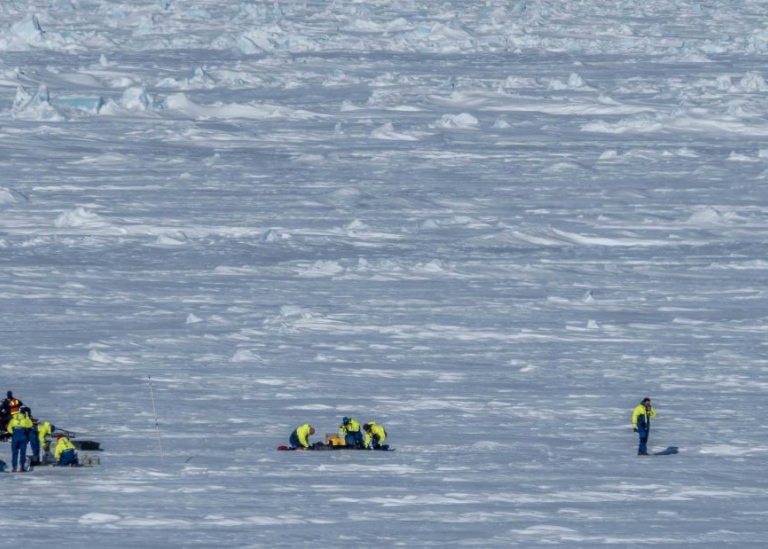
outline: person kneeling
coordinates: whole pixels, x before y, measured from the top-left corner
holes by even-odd
[[[309,437],[315,434],[315,430],[308,422],[296,428],[291,434],[289,438],[289,442],[291,449],[308,450],[314,448],[309,442]]]
[[[57,466],[76,466],[79,464],[76,450],[74,445],[65,435],[60,434],[56,436],[57,442],[54,454]]]
[[[340,428],[339,434],[345,438],[345,444],[347,448],[363,449],[366,447],[363,434],[361,431],[359,422],[352,418],[344,416]]]

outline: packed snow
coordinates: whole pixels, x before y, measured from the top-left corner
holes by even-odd
[[[34,547],[363,547],[761,547],[768,544],[767,348],[768,181],[768,4],[758,0],[513,0],[239,0],[14,0],[0,3],[0,361],[3,391],[12,390],[38,417],[101,443],[100,465],[76,469],[40,467],[28,474],[4,474],[3,537],[8,545]],[[394,452],[276,452],[297,425],[311,421],[318,441],[337,430],[342,415],[385,425]],[[646,395],[658,410],[649,441],[652,452],[678,446],[678,455],[639,457],[629,415]]]

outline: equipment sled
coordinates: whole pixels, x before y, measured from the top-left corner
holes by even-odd
[[[98,441],[78,439],[76,433],[62,429],[57,428],[53,435],[46,437],[55,440],[55,435],[62,434],[69,438],[72,443],[78,451],[103,451]]]
[[[62,434],[69,438],[72,443],[78,451],[103,451],[98,441],[78,439],[76,433],[66,430],[57,428],[53,434],[46,436],[46,442],[50,444],[55,444],[55,435]],[[12,436],[6,432],[1,434],[0,435],[0,441],[10,442]]]
[[[355,446],[351,446],[330,444],[325,444],[321,442],[317,442],[306,448],[301,447],[295,448],[283,445],[277,447],[277,451],[391,451],[396,451],[387,444],[386,444],[374,449],[359,448]]]
[[[27,469],[31,471],[38,467],[59,467],[53,456],[49,454],[42,455],[41,461],[35,461],[29,455],[27,458]],[[78,465],[73,465],[61,466],[62,468],[77,467],[91,467],[100,465],[100,457],[88,455],[78,454]]]

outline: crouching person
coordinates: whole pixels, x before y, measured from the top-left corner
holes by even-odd
[[[79,464],[76,450],[74,445],[64,434],[58,434],[56,437],[57,443],[54,452],[54,456],[57,466],[76,466]]]
[[[352,418],[344,416],[340,428],[339,434],[345,438],[345,443],[347,447],[362,449],[365,448],[363,434],[361,430],[359,422]]]
[[[309,437],[315,434],[315,430],[308,422],[296,428],[290,435],[289,442],[292,449],[301,449],[303,450],[312,448],[309,442]]]
[[[363,425],[363,429],[365,432],[365,448],[373,449],[376,450],[381,449],[387,436],[386,431],[383,426],[379,425],[372,421]]]

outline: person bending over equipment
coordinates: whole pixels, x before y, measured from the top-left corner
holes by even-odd
[[[296,449],[307,449],[311,448],[308,437],[315,434],[315,430],[308,422],[296,428],[290,436],[289,441],[291,448]]]
[[[365,448],[377,450],[381,448],[387,437],[387,433],[383,426],[382,426],[372,421],[367,423],[362,427],[365,432],[365,437],[364,444]]]

